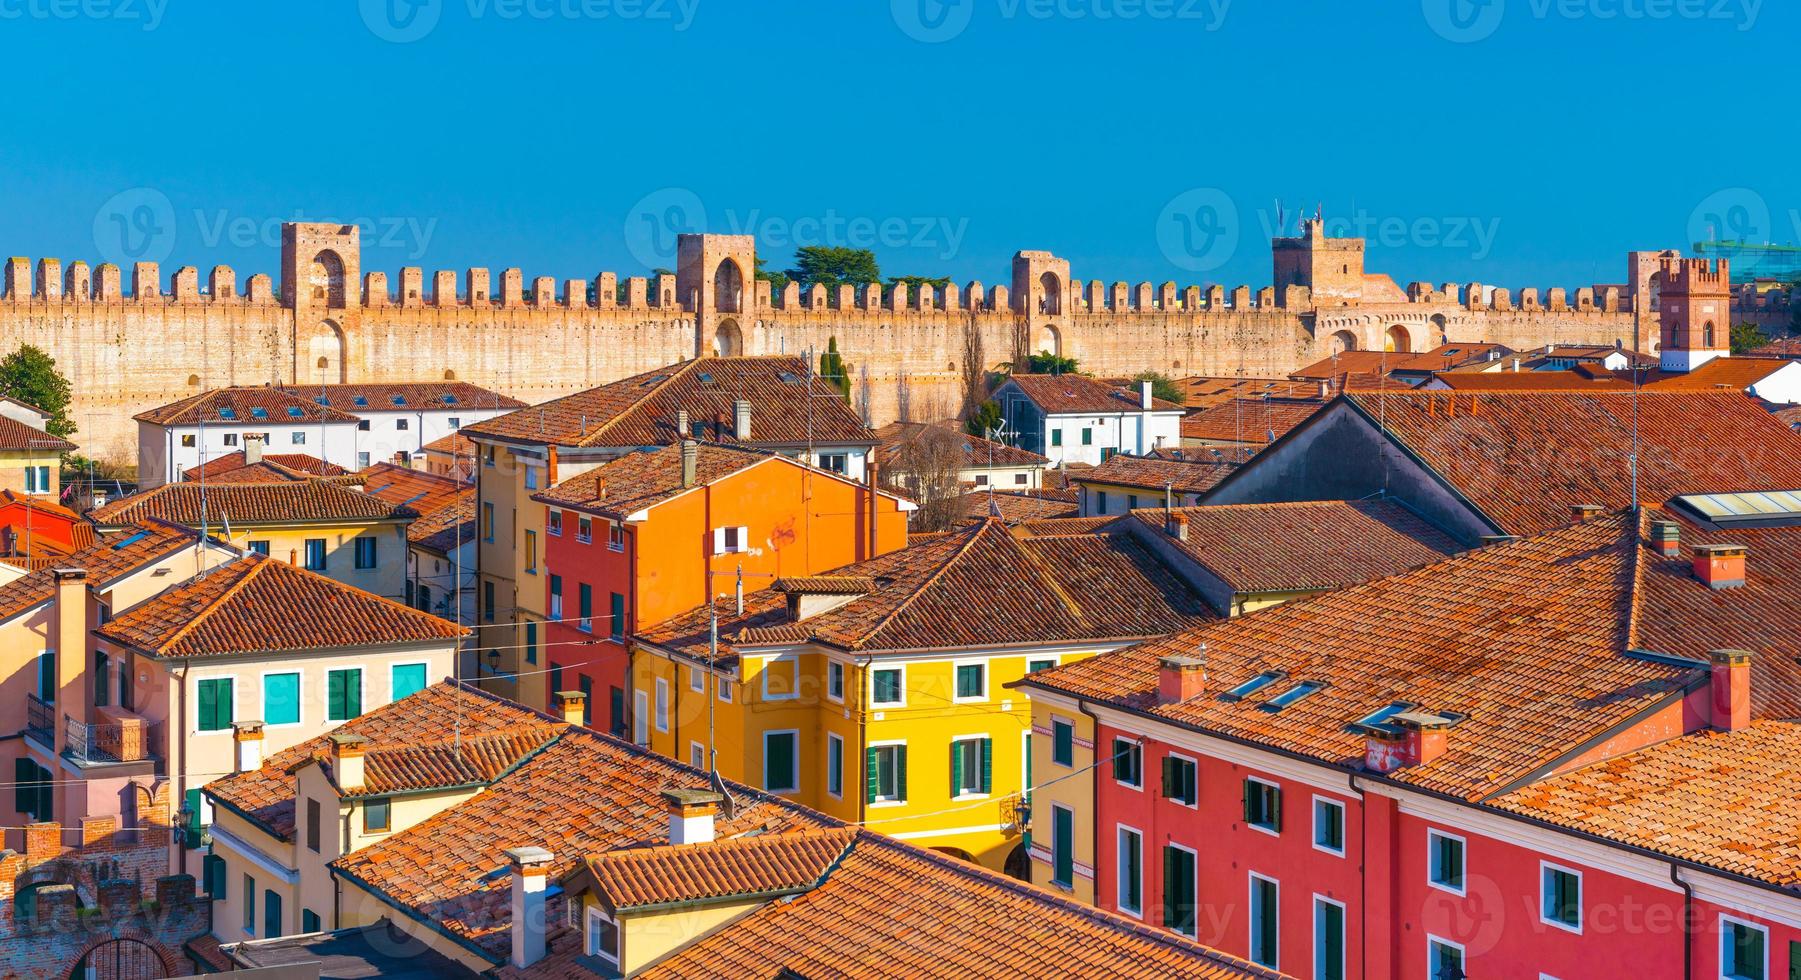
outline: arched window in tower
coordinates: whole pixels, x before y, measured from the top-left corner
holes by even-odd
[[[1705,349],[1712,349],[1716,347],[1715,334],[1715,325],[1710,321],[1705,323],[1703,328],[1702,347]]]

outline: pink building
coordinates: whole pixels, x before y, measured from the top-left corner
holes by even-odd
[[[1665,510],[1601,516],[1521,541],[1496,544],[1418,569],[1039,673],[1018,683],[1034,700],[1033,880],[1300,977],[1784,977],[1801,968],[1801,783],[1791,763],[1801,748],[1801,596],[1791,587],[1801,566],[1801,513],[1743,523],[1702,497],[1677,497]]]

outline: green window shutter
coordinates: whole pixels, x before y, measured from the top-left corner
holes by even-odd
[[[31,760],[18,757],[15,761],[15,810],[21,813],[29,813],[34,809],[36,802],[36,766]]]
[[[1270,824],[1272,829],[1280,832],[1282,828],[1282,795],[1280,787],[1272,787],[1267,790],[1270,806]]]
[[[300,722],[299,685],[300,681],[298,673],[266,674],[264,680],[263,705],[264,721],[269,724],[291,724]]]
[[[865,767],[866,785],[866,803],[875,803],[878,791],[878,782],[877,749],[869,747],[866,751]]]
[[[1321,910],[1324,930],[1323,955],[1325,962],[1319,973],[1328,980],[1343,980],[1344,945],[1344,914],[1342,909],[1337,906],[1329,904],[1321,904]]]
[[[895,782],[898,799],[904,801],[908,799],[907,786],[907,745],[895,746],[895,765],[896,769]]]
[[[197,721],[198,729],[202,731],[216,730],[217,702],[217,693],[214,683],[204,680],[199,682],[198,689],[198,700],[199,704]]]
[[[1033,785],[1033,748],[1032,744],[1033,736],[1028,732],[1024,737],[1024,757],[1023,761],[1024,777],[1024,788],[1023,793],[1025,801],[1030,804]]]
[[[280,894],[272,890],[265,890],[264,909],[264,937],[276,937],[284,934],[282,919],[282,903]]]
[[[360,670],[351,670],[349,674],[349,680],[347,686],[347,696],[349,711],[348,717],[356,717],[361,714],[362,698],[361,684],[362,674]]]
[[[342,711],[344,700],[344,674],[339,671],[328,671],[327,711],[329,720],[342,720],[343,716]]]
[[[1161,761],[1161,772],[1162,794],[1164,798],[1173,798],[1176,794],[1176,777],[1174,767],[1175,759],[1165,755]]]
[[[985,794],[992,792],[992,738],[983,738],[979,744],[979,750],[981,766],[981,774],[980,791]]]
[[[1173,927],[1177,922],[1176,903],[1177,899],[1176,876],[1176,851],[1172,847],[1164,846],[1163,851],[1163,924],[1166,928]]]
[[[55,821],[55,777],[52,771],[38,767],[38,776],[36,817],[39,822]]]
[[[185,847],[192,849],[200,847],[203,827],[201,791],[196,788],[186,790],[183,797],[184,807],[188,812]]]
[[[310,909],[303,909],[301,918],[302,924],[301,930],[303,934],[310,934],[322,931],[322,924],[319,915]]]
[[[1253,794],[1255,785],[1248,779],[1243,782],[1242,793],[1243,817],[1246,824],[1255,823],[1256,814],[1254,809]]]
[[[1053,836],[1054,880],[1065,885],[1073,883],[1074,873],[1073,845],[1074,841],[1073,812],[1062,808],[1053,808]]]
[[[392,700],[398,700],[423,689],[426,685],[426,664],[406,664],[404,665],[395,665],[391,668],[392,682]]]
[[[950,743],[951,765],[951,789],[950,794],[954,797],[960,793],[963,785],[962,743],[954,741]]]
[[[610,593],[610,637],[619,638],[624,636],[626,632],[625,599],[621,593]]]

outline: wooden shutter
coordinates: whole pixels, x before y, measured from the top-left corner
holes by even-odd
[[[1270,828],[1278,832],[1282,831],[1282,793],[1280,787],[1268,787],[1266,791],[1269,799],[1269,806]]]
[[[713,529],[713,554],[718,555],[726,553],[725,534],[725,528],[722,527]]]
[[[991,738],[982,738],[979,744],[979,749],[981,768],[980,792],[986,794],[992,792],[992,753]]]
[[[1179,789],[1178,777],[1175,770],[1176,759],[1166,755],[1161,761],[1161,771],[1162,793],[1163,797],[1172,799],[1177,796]]]
[[[951,788],[950,795],[954,797],[961,793],[963,784],[962,743],[953,740],[950,744],[951,766]]]
[[[1173,927],[1178,921],[1176,909],[1176,850],[1166,845],[1163,849],[1163,925],[1167,928]]]
[[[217,692],[215,684],[211,681],[201,681],[198,686],[198,729],[204,731],[216,730],[217,702]]]
[[[1255,785],[1251,780],[1247,779],[1243,782],[1242,793],[1243,819],[1248,824],[1255,823],[1255,814],[1253,808],[1253,794]]]
[[[36,766],[31,760],[18,757],[15,761],[15,810],[21,813],[31,813],[36,806]]]
[[[341,671],[329,671],[328,676],[328,719],[335,720],[341,720],[346,717],[344,711],[345,689],[345,674]]]
[[[866,803],[875,803],[878,791],[877,748],[867,748],[865,763],[866,789]]]
[[[904,744],[894,748],[896,775],[895,779],[897,798],[903,801],[908,800],[907,785],[907,748]]]

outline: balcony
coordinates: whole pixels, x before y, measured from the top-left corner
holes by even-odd
[[[44,700],[36,695],[28,694],[26,727],[25,733],[47,746],[53,746],[56,711],[54,703]]]
[[[144,719],[126,710],[115,708],[97,708],[97,713],[103,720],[96,723],[81,722],[71,718],[65,719],[66,733],[66,753],[74,762],[86,764],[111,764],[140,762],[153,758],[150,727]]]

